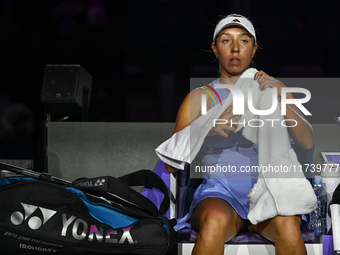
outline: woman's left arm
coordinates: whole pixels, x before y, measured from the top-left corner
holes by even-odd
[[[302,114],[299,110],[294,104],[286,105],[286,115],[283,116],[287,121],[286,123],[288,127],[288,131],[290,135],[293,139],[296,144],[305,149],[309,149],[313,147],[314,143],[314,138],[313,131],[310,125],[304,118]],[[269,75],[262,71],[260,71],[255,74],[255,79],[259,79],[258,80],[261,90],[264,90],[269,87],[278,87],[278,97],[279,103],[281,96],[281,88],[286,86],[281,82],[277,80],[273,77]],[[293,97],[292,93],[287,93],[286,96],[287,99],[292,99]],[[296,121],[288,121],[291,119]]]

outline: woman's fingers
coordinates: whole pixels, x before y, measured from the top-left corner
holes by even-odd
[[[213,132],[212,133],[218,134],[224,137],[228,137],[228,133],[226,132],[230,132],[234,133],[236,130],[236,128],[227,124],[217,124],[215,128],[212,129]]]
[[[228,137],[228,133],[226,132],[233,133],[236,131],[237,125],[238,125],[236,120],[230,121],[232,120],[222,119],[221,119],[214,124],[215,126],[212,128],[210,133],[217,134],[218,134],[224,137]]]
[[[257,72],[254,77],[255,80],[259,78],[260,76],[267,75],[264,71],[261,70]]]
[[[222,129],[218,129],[214,130],[215,132],[214,133],[222,136],[223,137],[227,138],[228,136],[228,134]]]
[[[230,106],[224,111],[218,120],[214,123],[214,126],[209,133],[218,134],[224,137],[228,137],[228,134],[225,132],[236,132],[236,129],[238,125],[238,123],[237,119],[242,116],[241,115],[232,113],[232,106]]]
[[[270,76],[263,71],[261,70],[259,71],[255,74],[254,79],[260,78],[258,77],[260,76],[264,76],[262,75],[270,77],[272,76]]]
[[[273,80],[266,79],[263,81],[258,83],[260,83],[260,89],[263,90],[267,89],[269,87],[278,87],[279,85],[275,79]]]
[[[255,80],[258,79],[258,81],[260,84],[264,82],[269,80],[270,81],[275,81],[275,78],[267,74],[264,71],[260,70],[262,71],[257,72],[254,77]]]
[[[241,117],[241,115],[237,114],[233,114],[232,111],[232,106],[229,106],[222,114],[220,117],[220,119],[228,119],[237,117]]]
[[[261,70],[262,71],[260,71],[256,73],[254,78],[257,79],[260,85],[260,88],[262,91],[270,87],[272,88],[276,87],[279,88],[284,86],[284,84],[274,78],[275,77],[270,76]]]

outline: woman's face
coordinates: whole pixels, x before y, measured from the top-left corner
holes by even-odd
[[[216,39],[216,46],[213,42],[212,48],[216,56],[219,60],[221,68],[221,78],[239,77],[249,66],[258,46],[256,43],[254,46],[254,39],[244,28],[237,26],[231,26],[222,30],[219,34]]]

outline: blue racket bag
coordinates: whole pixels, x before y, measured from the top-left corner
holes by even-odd
[[[87,179],[83,178],[72,183],[60,181],[56,182],[49,175],[38,173],[39,178],[23,177],[13,177],[0,179],[0,199],[1,203],[0,216],[0,254],[129,254],[152,255],[170,254],[174,246],[175,233],[173,229],[174,222],[169,220],[163,215],[169,207],[169,199],[167,189],[162,179],[150,170],[141,170],[118,178],[105,176]],[[164,193],[164,199],[159,209],[147,198],[130,187],[133,186],[144,186],[150,188],[156,188]]]

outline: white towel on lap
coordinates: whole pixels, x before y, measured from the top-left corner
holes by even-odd
[[[270,218],[280,215],[286,216],[293,215],[305,214],[310,212],[316,208],[316,199],[312,187],[302,172],[298,161],[294,151],[291,147],[287,130],[288,129],[280,124],[284,119],[280,112],[279,106],[271,115],[255,115],[248,110],[248,105],[245,103],[245,112],[238,122],[245,123],[252,119],[258,119],[259,123],[264,123],[261,127],[256,128],[245,125],[242,133],[245,138],[259,145],[259,169],[279,169],[279,171],[260,171],[257,182],[251,191],[248,195],[250,206],[248,217],[252,224],[256,224]],[[213,126],[213,120],[218,119],[221,115],[232,103],[232,97],[230,96],[222,102],[209,110],[206,115],[202,115],[181,131],[177,132],[169,139],[160,145],[156,150],[158,157],[166,163],[178,169],[184,169],[185,163],[191,163],[199,151],[203,143],[206,136]],[[245,96],[245,102],[247,102],[248,87],[251,87],[253,94],[253,104],[255,109],[266,110],[271,107],[272,89],[260,90],[259,84],[254,78],[257,69],[251,68],[243,73],[235,85],[240,88]],[[240,123],[236,132],[244,126]],[[266,121],[272,119],[280,121]]]

